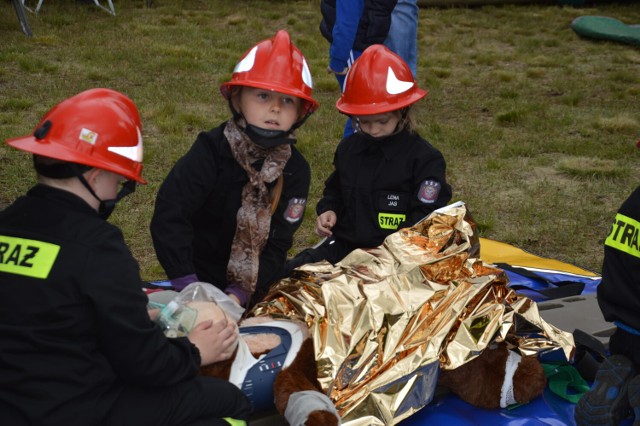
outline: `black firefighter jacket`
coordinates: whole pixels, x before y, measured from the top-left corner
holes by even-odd
[[[640,187],[638,187],[621,206],[614,220],[609,234],[605,241],[604,258],[602,270],[602,280],[598,287],[597,294],[599,305],[606,320],[612,322],[620,322],[640,332]]]
[[[249,177],[233,157],[228,143],[223,133],[225,123],[210,131],[200,133],[191,148],[174,166],[159,189],[151,225],[151,232],[157,257],[170,279],[196,273],[200,280],[211,283],[224,290],[227,286],[226,273],[232,243],[236,230],[236,216],[241,204],[241,193]],[[276,210],[272,216],[268,241],[260,256],[256,295],[282,276],[288,251],[293,243],[293,235],[301,224],[310,184],[310,167],[302,155],[292,145],[292,153],[283,171],[283,190]],[[258,169],[262,164],[254,164]]]
[[[187,338],[168,339],[150,319],[146,310],[147,296],[143,293],[138,265],[124,242],[121,231],[101,218],[86,202],[69,192],[38,184],[0,214],[0,420],[8,406],[21,413],[33,424],[62,425],[95,425],[103,420],[125,384],[136,384],[150,387],[168,386],[196,376],[199,371],[200,355]]]
[[[385,237],[403,227],[412,226],[434,210],[444,206],[450,201],[452,194],[450,185],[446,182],[446,164],[442,153],[419,136],[406,130],[383,140],[372,140],[356,133],[341,141],[334,156],[334,171],[326,181],[322,199],[317,203],[317,215],[329,210],[336,212],[338,220],[332,231],[334,237],[358,248],[375,247],[381,244]]]

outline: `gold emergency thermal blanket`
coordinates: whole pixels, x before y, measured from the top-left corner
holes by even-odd
[[[296,270],[292,276],[277,283],[264,301],[253,309],[252,314],[301,320],[309,325],[314,340],[319,382],[342,416],[343,425],[393,425],[406,418],[430,402],[436,385],[439,368],[453,369],[474,358],[491,343],[504,341],[523,355],[532,355],[541,351],[558,350],[570,361],[574,347],[572,335],[547,324],[539,315],[535,302],[507,288],[508,280],[504,271],[482,262],[477,256],[479,246],[473,223],[463,203],[456,203],[436,211],[411,228],[402,229],[391,235],[377,248],[354,251],[335,266],[325,262],[306,265]]]

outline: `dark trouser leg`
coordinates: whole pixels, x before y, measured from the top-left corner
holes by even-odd
[[[637,374],[634,379],[631,380],[628,387],[628,394],[629,402],[634,414],[635,420],[632,426],[640,426],[640,374]]]
[[[621,354],[628,358],[633,363],[636,370],[640,372],[640,336],[628,332],[618,327],[611,337],[609,343],[609,350],[611,354]]]
[[[195,379],[165,388],[152,388],[130,387],[125,388],[110,414],[107,424],[111,426],[179,426],[221,425],[228,425],[222,418],[227,417],[248,421],[251,411],[251,404],[244,394],[235,386],[228,381],[209,377],[199,377]]]

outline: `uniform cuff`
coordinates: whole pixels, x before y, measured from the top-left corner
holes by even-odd
[[[171,278],[171,283],[174,288],[177,292],[182,290],[191,283],[199,281],[197,276],[195,275],[197,274],[190,274],[184,276],[172,279]]]
[[[335,73],[342,73],[347,67],[347,61],[335,58],[330,58],[329,64],[329,68]]]
[[[240,303],[240,306],[245,307],[249,298],[250,293],[239,286],[235,284],[230,284],[225,290],[226,293],[234,296],[238,298]]]

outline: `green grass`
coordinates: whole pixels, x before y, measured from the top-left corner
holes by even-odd
[[[617,207],[640,182],[639,153],[633,144],[640,136],[640,50],[633,46],[579,38],[570,28],[571,20],[582,15],[607,15],[631,23],[640,23],[640,8],[631,2],[599,2],[578,8],[548,4],[420,9],[418,82],[430,93],[413,112],[420,133],[445,153],[455,201],[465,200],[478,223],[481,235],[599,272],[602,260],[602,245]],[[121,226],[146,279],[163,278],[163,272],[155,259],[148,230],[155,194],[169,168],[190,146],[199,131],[214,127],[230,115],[217,86],[228,79],[240,55],[258,41],[273,35],[277,29],[286,28],[309,61],[321,107],[300,130],[298,146],[312,166],[313,179],[307,216],[295,240],[294,252],[316,242],[314,208],[331,168],[331,159],[345,120],[334,107],[339,94],[334,78],[324,72],[328,61],[328,44],[319,33],[319,1],[233,0],[156,0],[150,9],[144,0],[115,1],[116,17],[92,6],[77,4],[72,0],[45,1],[39,15],[28,14],[34,37],[28,38],[20,31],[12,3],[6,0],[0,4],[0,140],[29,133],[49,107],[79,91],[93,87],[110,87],[126,93],[138,104],[143,121],[145,141],[145,176],[150,182],[118,207],[112,221]],[[34,184],[28,155],[0,145],[0,207],[9,203]]]

